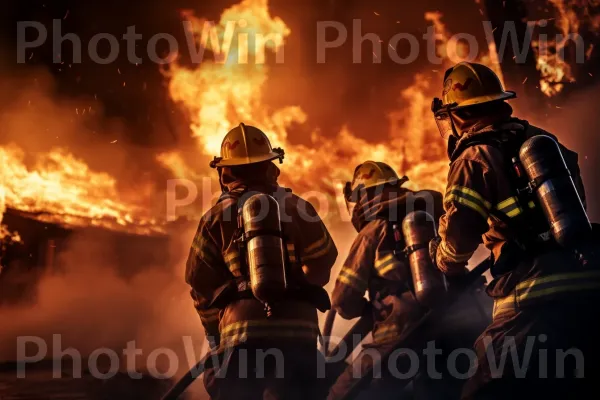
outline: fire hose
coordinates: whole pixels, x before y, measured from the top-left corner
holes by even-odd
[[[204,373],[206,362],[211,354],[210,352],[202,359],[181,378],[160,400],[177,400],[194,381]]]
[[[411,328],[400,338],[367,369],[362,376],[358,379],[341,399],[344,400],[351,400],[356,398],[360,393],[370,382],[370,373],[376,368],[380,368],[381,363],[388,362],[389,357],[398,349],[403,348],[414,348],[420,344],[424,337],[421,331],[428,321],[432,321],[441,320],[453,304],[467,291],[480,280],[482,276],[491,266],[491,259],[488,258],[479,264],[474,268],[461,280],[460,284],[450,288],[438,305],[430,310]],[[413,379],[409,378],[404,381],[406,385]]]
[[[378,364],[389,357],[394,350],[409,343],[413,340],[419,338],[420,329],[428,321],[442,318],[445,313],[461,296],[467,289],[476,283],[491,266],[491,260],[487,259],[470,271],[458,287],[450,288],[444,299],[439,302],[439,306],[429,311],[386,353],[378,360]],[[373,317],[371,309],[367,307],[362,316],[352,327],[332,351],[329,351],[329,342],[335,318],[337,314],[334,310],[330,310],[326,317],[323,332],[324,339],[323,344],[323,352],[326,357],[336,353],[342,349],[350,350],[348,354],[352,352],[360,340],[356,340],[356,335],[360,335],[360,339],[364,339],[373,328]],[[163,396],[160,400],[177,400],[194,381],[203,374],[206,362],[211,355],[210,352],[191,369]],[[354,399],[369,382],[367,373],[357,381],[342,399],[346,400]],[[406,380],[407,385],[411,380]],[[375,363],[370,370],[374,369]]]

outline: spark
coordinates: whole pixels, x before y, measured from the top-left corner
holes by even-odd
[[[29,58],[30,61],[33,57],[34,53],[32,52]]]
[[[70,10],[68,8],[63,18],[63,20],[66,20],[69,15]]]
[[[527,76],[523,81],[522,84],[525,84],[527,82],[528,78]]]
[[[374,14],[377,16],[381,15],[380,14],[374,11]]]
[[[120,76],[121,74],[120,68],[117,68],[117,71]]]
[[[117,141],[119,140],[114,140],[109,143],[113,144],[117,143]]]
[[[589,76],[592,77],[593,77],[593,74],[590,72],[588,72]]]

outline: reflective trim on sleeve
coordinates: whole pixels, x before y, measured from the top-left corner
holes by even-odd
[[[519,308],[537,304],[567,293],[577,296],[581,295],[585,292],[596,292],[600,294],[600,271],[585,271],[547,275],[529,279],[518,284],[515,289],[509,296],[495,300],[494,305],[493,317],[496,318],[501,315],[514,314]]]
[[[457,203],[468,207],[479,213],[481,215],[486,219],[488,218],[491,204],[475,191],[467,187],[455,185],[455,186],[450,187],[446,194],[444,201],[445,203],[453,201]]]
[[[241,276],[241,264],[240,255],[237,250],[232,250],[227,252],[224,257],[225,263],[230,272],[235,276]]]
[[[350,269],[346,267],[342,267],[342,268],[338,277],[337,280],[340,283],[351,287],[362,294],[367,290],[368,284],[365,280],[360,277],[357,273]]]
[[[513,218],[521,214],[523,211],[519,204],[517,197],[510,197],[498,203],[498,204],[495,208],[499,211],[511,218]]]
[[[324,236],[317,241],[311,244],[304,249],[302,256],[303,260],[313,260],[323,256],[327,254],[331,249],[333,244],[331,239],[328,233],[324,231]]]
[[[192,247],[199,257],[205,261],[209,264],[215,263],[220,257],[220,252],[214,243],[206,238],[202,234],[198,234],[193,240]]]
[[[380,254],[378,258],[375,261],[375,268],[377,272],[380,276],[383,276],[389,272],[397,268],[401,268],[402,264],[396,257],[393,253],[389,252],[390,253],[384,253]]]

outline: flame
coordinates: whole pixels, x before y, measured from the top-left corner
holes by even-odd
[[[569,38],[573,35],[579,35],[583,27],[587,27],[593,31],[597,31],[600,26],[600,16],[592,10],[600,5],[600,1],[596,0],[577,1],[555,0],[548,0],[555,10],[554,27],[562,36],[561,40],[556,39],[547,41],[536,40],[531,43],[536,54],[537,62],[537,68],[540,73],[540,89],[546,96],[551,97],[561,92],[567,83],[572,83],[576,82],[572,66],[564,56],[566,48],[574,42]],[[587,47],[584,54],[589,58],[594,44],[582,44]],[[541,20],[538,24],[547,24],[548,20]]]
[[[293,33],[281,19],[270,14],[268,0],[243,0],[222,13],[219,23],[212,27],[188,11],[184,15],[190,22],[199,45],[205,47],[211,44],[206,41],[208,37],[219,37],[221,46],[212,46],[215,60],[206,60],[196,69],[176,64],[167,72],[170,96],[190,114],[192,135],[196,138],[200,153],[209,156],[219,155],[223,134],[241,121],[262,128],[273,144],[287,150],[282,181],[302,195],[303,191],[315,196],[317,192],[334,204],[338,203],[342,182],[350,180],[355,166],[367,160],[384,160],[400,173],[408,175],[411,180],[406,185],[413,189],[429,188],[442,191],[445,187],[448,165],[444,142],[440,137],[430,111],[431,99],[439,95],[443,72],[429,71],[416,75],[412,85],[400,91],[399,101],[409,105],[389,114],[390,134],[388,141],[375,143],[359,138],[345,127],[334,137],[323,135],[317,130],[311,133],[309,144],[294,144],[289,139],[288,131],[291,124],[303,124],[307,117],[300,107],[289,107],[270,111],[263,101],[264,85],[270,75],[268,66],[256,63],[239,63],[240,58],[246,60],[263,50],[246,47],[239,41],[231,40],[232,46],[223,46],[232,36],[249,33],[256,34],[262,33],[284,39]],[[448,38],[452,36],[442,22],[442,14],[438,12],[425,13],[425,19],[433,24],[444,39],[439,43],[438,55],[443,58],[445,68],[453,65],[445,51]],[[165,166],[170,166],[175,175],[184,178],[197,175],[182,165],[182,158],[172,154],[163,154],[158,158]],[[492,63],[492,56],[480,60],[499,72],[499,66]],[[459,43],[454,59],[469,52]],[[284,41],[280,40],[268,49],[275,54]],[[242,54],[236,57],[235,49],[243,49]],[[232,24],[237,27],[235,34],[231,31]]]
[[[191,68],[175,63],[165,73],[171,98],[190,115],[190,129],[202,157],[187,157],[183,151],[173,151],[156,156],[158,163],[169,168],[175,176],[198,181],[207,177],[216,183],[216,174],[197,163],[219,153],[223,134],[241,121],[257,126],[266,132],[273,145],[286,149],[286,164],[282,176],[282,184],[293,187],[299,195],[322,197],[328,205],[338,205],[343,182],[350,180],[355,166],[367,160],[380,160],[388,163],[401,174],[409,175],[408,188],[444,190],[448,167],[445,151],[445,144],[439,136],[430,111],[430,99],[438,95],[444,69],[452,65],[451,60],[469,52],[460,42],[454,55],[445,54],[450,34],[439,12],[425,13],[424,19],[433,24],[444,39],[439,42],[438,55],[444,59],[442,71],[424,71],[416,75],[412,84],[399,91],[399,102],[407,105],[388,114],[390,126],[388,139],[378,143],[358,137],[345,126],[335,135],[326,135],[315,129],[301,145],[290,139],[290,126],[304,126],[308,116],[299,106],[271,109],[264,100],[265,85],[269,78],[269,65],[265,63],[266,51],[276,58],[283,54],[283,44],[292,32],[281,18],[271,15],[268,0],[243,0],[224,11],[218,23],[213,25],[189,12],[184,13],[189,28],[200,48],[210,50],[215,59],[204,59],[199,67]],[[16,146],[0,147],[0,161],[6,166],[0,174],[1,206],[28,212],[45,221],[77,226],[95,226],[137,233],[163,232],[163,223],[138,201],[124,199],[113,176],[92,170],[82,161],[63,149],[55,149],[39,156],[33,166],[26,165],[24,152]],[[479,60],[500,72],[491,54]],[[337,221],[344,213],[333,213]],[[183,216],[187,211],[179,209]]]
[[[96,226],[142,234],[156,233],[162,230],[155,219],[140,216],[147,214],[147,210],[135,204],[118,200],[120,196],[115,178],[107,174],[91,171],[85,163],[63,149],[57,148],[38,156],[33,167],[27,168],[24,151],[15,145],[0,147],[0,163],[4,166],[0,172],[0,202],[2,215],[6,207],[34,214],[39,220],[71,226]]]

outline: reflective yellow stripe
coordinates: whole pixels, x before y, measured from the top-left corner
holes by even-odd
[[[440,244],[439,249],[443,257],[447,259],[452,262],[466,262],[472,257],[473,253],[466,253],[460,254],[455,252],[448,246],[446,241],[442,241]]]
[[[569,285],[558,286],[527,293],[517,297],[517,301],[520,302],[537,298],[544,296],[572,291],[576,291],[594,289],[600,289],[600,282],[587,282],[585,283],[580,283]]]
[[[561,281],[562,280],[583,279],[596,278],[600,278],[600,271],[585,271],[583,272],[578,272],[557,274],[547,275],[549,276],[538,277],[521,282],[515,287],[519,290],[524,290],[529,289],[535,285],[551,282]]]
[[[375,262],[375,268],[378,269],[382,266],[381,265],[393,259],[394,258],[394,254],[392,253],[383,253],[380,258],[376,259]]]
[[[483,207],[489,210],[491,207],[491,203],[484,199],[484,197],[474,190],[467,187],[458,185],[454,185],[447,190],[446,195],[448,195],[452,192],[458,192],[463,193],[469,196],[482,203]]]
[[[486,219],[487,219],[489,215],[487,211],[474,202],[454,194],[446,195],[445,202],[455,201],[454,202],[467,206],[477,212],[481,215]]]
[[[506,199],[498,203],[498,204],[495,208],[499,211],[505,214],[511,218],[515,217],[519,215],[523,212],[522,208],[520,206],[517,198],[513,196]]]
[[[341,283],[345,285],[349,286],[360,292],[361,294],[365,292],[368,286],[368,283],[352,270],[348,268],[343,267],[337,279]]]
[[[516,203],[516,201],[517,201],[515,197],[510,197],[508,198],[498,203],[499,204],[495,207],[499,210],[501,210],[512,205]]]
[[[191,247],[196,251],[200,258],[204,259],[210,264],[216,262],[219,257],[220,253],[215,244],[205,238],[200,234],[195,237]]]
[[[375,268],[379,275],[383,276],[387,273],[397,268],[401,268],[401,263],[395,256],[393,253],[383,253],[381,257],[375,260]]]
[[[315,242],[309,245],[304,249],[304,253],[307,254],[319,248],[324,244],[325,244],[329,237],[325,232],[324,236]]]
[[[529,303],[559,294],[589,290],[600,289],[600,271],[586,271],[582,272],[555,274],[535,278],[519,283],[512,294],[504,298],[496,299],[494,303],[494,318],[502,314],[516,311],[518,306],[525,306]]]
[[[329,236],[326,236],[326,246],[320,250],[309,254],[305,254],[303,257],[304,260],[313,260],[323,256],[327,254],[331,249],[333,245],[331,240],[330,240]]]
[[[319,333],[318,325],[312,322],[297,320],[254,320],[250,321],[244,321],[238,322],[225,326],[221,331],[221,345],[228,346],[236,345],[249,339],[262,338],[268,338],[272,339],[283,338],[293,338],[311,340],[316,340]]]
[[[226,253],[224,257],[225,263],[228,268],[232,274],[237,276],[239,273],[241,269],[240,255],[238,251],[234,250],[231,251],[227,253]]]
[[[251,320],[247,321],[241,321],[227,325],[221,331],[221,335],[224,336],[230,332],[236,330],[257,327],[264,327],[281,329],[281,328],[318,329],[318,325],[310,321],[294,320]]]

